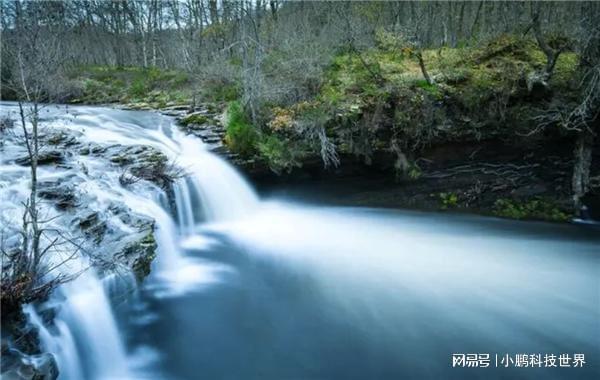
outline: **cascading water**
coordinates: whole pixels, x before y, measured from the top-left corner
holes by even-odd
[[[31,322],[38,326],[41,332],[40,336],[44,349],[56,355],[61,377],[65,379],[105,379],[128,378],[127,363],[123,344],[111,310],[110,303],[102,283],[92,269],[87,269],[73,281],[63,284],[59,291],[64,300],[59,307],[59,312],[55,319],[56,334],[50,333],[31,306],[27,311],[31,318]]]
[[[184,187],[189,185],[190,189],[185,191],[187,197],[192,203],[194,198],[188,194],[199,193],[202,204],[201,208],[205,213],[206,221],[216,222],[240,219],[250,214],[257,206],[258,200],[256,195],[247,183],[235,171],[232,167],[223,160],[205,149],[199,148],[198,140],[192,137],[183,136],[177,132],[181,153],[178,162],[190,172],[189,181],[185,181]],[[194,214],[194,209],[185,211],[191,215],[194,223],[199,223]]]
[[[205,149],[201,141],[181,134],[170,118],[153,113],[82,107],[69,108],[69,113],[60,107],[50,107],[43,116],[50,125],[77,131],[87,141],[104,144],[145,145],[157,148],[185,170],[185,176],[175,184],[174,191],[178,226],[159,202],[161,190],[155,188],[145,189],[140,195],[121,185],[118,172],[106,171],[105,163],[89,157],[79,157],[78,164],[85,168],[87,175],[81,178],[84,182],[80,185],[92,196],[91,205],[105,205],[109,202],[121,202],[136,212],[152,218],[155,222],[155,235],[157,244],[156,277],[180,284],[202,281],[211,281],[213,269],[201,266],[182,257],[176,236],[190,237],[193,245],[195,228],[202,222],[217,222],[240,218],[248,214],[258,203],[258,198],[249,186],[228,164]],[[32,306],[26,307],[30,322],[38,327],[44,349],[54,354],[57,360],[61,379],[100,379],[129,378],[126,355],[113,314],[105,286],[91,268],[71,282],[61,285],[51,301],[59,305],[53,327],[46,327]],[[2,194],[11,196],[2,200],[14,205],[27,193],[28,179],[26,170],[6,160],[1,162],[1,173],[18,172],[20,183]],[[15,105],[3,102],[3,110],[15,113]],[[57,173],[40,170],[40,179]],[[18,217],[16,205],[12,211],[11,218]],[[0,183],[14,182],[14,176]],[[170,285],[170,291],[183,289]]]
[[[32,306],[26,307],[31,323],[37,326],[45,350],[55,354],[62,379],[156,379],[231,378],[235,379],[296,378],[481,378],[493,378],[598,378],[598,368],[592,359],[600,355],[598,340],[598,248],[600,241],[596,230],[580,230],[572,226],[502,221],[489,218],[386,210],[295,205],[277,202],[261,202],[231,167],[206,151],[198,140],[183,135],[173,125],[172,120],[153,113],[77,107],[67,116],[60,108],[53,124],[78,130],[78,137],[103,144],[149,145],[157,148],[185,169],[186,176],[173,185],[173,208],[159,188],[149,185],[122,186],[114,166],[97,155],[83,155],[61,166],[40,168],[40,180],[62,177],[65,171],[78,180],[77,185],[86,193],[85,206],[95,210],[123,209],[152,218],[158,251],[152,274],[141,289],[116,308],[114,295],[131,287],[131,277],[88,271],[56,293],[38,314]],[[452,352],[520,353],[584,353],[589,362],[584,368],[488,368],[449,368]],[[10,143],[2,148],[7,154],[0,157],[0,200],[2,215],[18,221],[20,201],[28,195],[28,170],[7,159],[20,153]],[[125,239],[136,232],[134,225],[109,215],[113,235]],[[48,324],[46,307],[56,312],[53,324]],[[76,261],[74,272],[86,265],[85,261]],[[44,125],[53,119],[44,113]]]

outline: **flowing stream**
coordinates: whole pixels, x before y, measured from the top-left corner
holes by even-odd
[[[26,308],[31,322],[39,327],[43,347],[57,357],[61,379],[379,379],[420,378],[592,378],[600,373],[600,235],[595,227],[516,222],[481,217],[317,205],[296,200],[260,199],[249,185],[228,163],[208,151],[201,141],[180,133],[172,119],[155,113],[88,107],[53,108],[47,111],[48,121],[78,131],[85,140],[108,144],[142,144],[156,147],[185,169],[186,175],[173,186],[175,211],[165,201],[165,195],[156,187],[135,192],[119,184],[118,173],[106,172],[101,182],[83,182],[97,204],[120,199],[135,211],[153,218],[156,223],[157,258],[150,277],[123,302],[110,302],[114,289],[134,282],[130,279],[101,278],[91,269],[60,288],[50,303],[61,304],[51,330],[32,307]],[[506,368],[494,359],[519,354],[586,354],[584,368]],[[454,353],[489,353],[492,359],[490,368],[451,368]],[[15,202],[14,197],[25,192],[26,171],[4,164],[2,173],[13,173],[2,202]],[[83,158],[88,174],[105,170],[94,158]],[[53,176],[52,170],[43,169],[40,177]]]

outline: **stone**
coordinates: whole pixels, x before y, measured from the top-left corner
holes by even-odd
[[[43,199],[54,201],[57,208],[62,209],[62,210],[71,208],[76,206],[76,198],[74,188],[70,185],[66,183],[69,179],[65,179],[61,182],[57,181],[46,181],[38,183],[38,196]]]
[[[107,226],[106,221],[102,218],[98,212],[94,211],[87,211],[75,219],[76,223],[83,232],[86,237],[92,239],[97,245],[101,242],[107,230]]]
[[[43,150],[38,153],[38,165],[43,165],[63,163],[64,159],[63,153],[57,150]],[[17,158],[15,161],[18,165],[27,166],[31,163],[29,155],[25,155]]]

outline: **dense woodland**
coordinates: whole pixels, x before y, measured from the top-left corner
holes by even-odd
[[[2,6],[2,98],[45,102],[120,103],[141,108],[161,108],[177,105],[209,105],[210,115],[191,114],[181,125],[192,132],[219,123],[214,116],[226,111],[224,144],[239,158],[265,164],[273,173],[284,174],[311,165],[317,158],[325,168],[337,168],[354,159],[370,165],[375,161],[385,161],[399,180],[416,179],[440,167],[428,167],[427,149],[451,142],[483,146],[486,141],[516,141],[535,146],[550,136],[555,141],[565,141],[575,151],[570,182],[571,208],[577,213],[584,195],[596,181],[590,173],[600,91],[599,34],[600,4],[593,2],[502,2],[472,1],[450,2],[382,2],[186,1],[3,1]]]

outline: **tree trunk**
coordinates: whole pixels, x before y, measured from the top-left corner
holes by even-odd
[[[573,203],[576,214],[583,207],[582,199],[589,190],[590,174],[590,169],[592,158],[592,153],[594,138],[593,132],[588,128],[584,128],[578,135],[574,151],[574,158],[575,160],[572,181]]]
[[[426,81],[429,85],[433,85],[434,83],[432,79],[429,75],[426,69],[426,68],[422,55],[421,51],[419,51],[415,54],[417,59],[421,70],[424,77]]]

